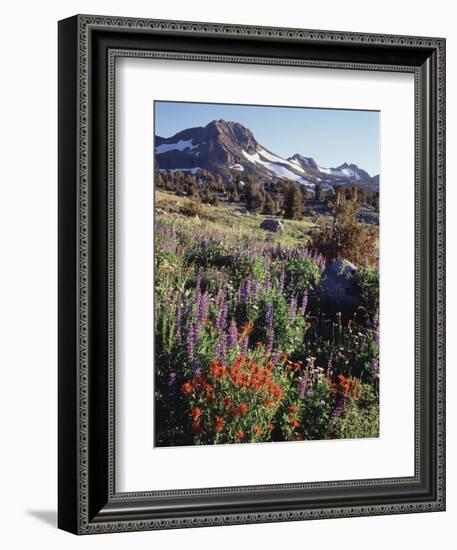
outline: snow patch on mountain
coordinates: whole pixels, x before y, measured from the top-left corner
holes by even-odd
[[[315,170],[318,168],[314,159],[310,157],[306,157],[298,153],[297,153],[287,159],[289,161],[295,165],[301,167],[302,169]]]
[[[170,172],[174,173],[179,172],[188,172],[194,175],[200,170],[202,170],[202,168],[198,167],[195,167],[191,168],[184,168],[164,169],[159,169],[159,171],[163,173],[166,172]]]
[[[298,170],[301,174],[305,173],[302,167],[298,164],[292,162],[281,157],[275,155],[262,148],[259,150],[259,154],[264,158],[272,162],[277,163],[283,164],[290,167],[294,170]]]
[[[192,150],[198,147],[193,145],[193,138],[187,140],[180,140],[176,143],[165,143],[160,145],[156,147],[156,154],[158,155],[166,153],[170,151],[179,150],[177,151]]]
[[[318,166],[318,168],[320,172],[325,174],[332,175],[332,170],[328,168],[323,168],[325,167]]]
[[[347,177],[353,178],[356,180],[360,180],[361,178],[360,174],[357,172],[349,168],[345,168],[340,171]]]
[[[250,162],[261,165],[271,172],[273,172],[277,177],[281,178],[285,178],[297,181],[301,180],[301,176],[293,172],[286,167],[279,163],[284,160],[271,154],[270,153],[269,158],[278,159],[274,162],[270,162],[262,159],[260,153],[267,158],[269,157],[264,154],[266,152],[261,149],[260,151],[253,154],[250,154],[243,150],[242,153]]]

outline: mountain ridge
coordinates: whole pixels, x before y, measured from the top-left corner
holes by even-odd
[[[335,185],[351,185],[356,184],[372,190],[379,190],[379,175],[371,176],[364,170],[353,163],[345,163],[333,168],[325,168],[318,165],[314,158],[297,153],[287,158],[276,154],[260,144],[256,139],[252,131],[238,122],[219,119],[212,121],[205,126],[186,128],[167,138],[155,135],[155,159],[160,171],[181,171],[195,174],[200,170],[205,169],[229,181],[236,171],[254,175],[261,179],[280,180],[289,179],[312,188],[319,183],[329,188]]]

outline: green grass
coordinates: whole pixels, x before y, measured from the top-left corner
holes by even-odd
[[[201,230],[226,234],[227,238],[234,237],[239,239],[248,238],[262,241],[277,242],[287,246],[302,245],[307,243],[310,231],[317,227],[309,216],[300,221],[288,220],[275,216],[251,213],[247,216],[236,212],[245,205],[241,203],[233,204],[221,201],[218,206],[202,205],[202,215],[197,218],[184,215],[181,211],[182,207],[193,199],[177,196],[171,193],[162,191],[156,191],[155,200],[156,207],[167,212],[167,214],[157,213],[156,215],[169,218],[172,223],[182,227],[197,226]],[[260,225],[264,219],[276,219],[281,220],[284,229],[282,233],[275,233],[261,229]]]

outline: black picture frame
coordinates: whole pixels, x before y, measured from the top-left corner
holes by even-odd
[[[59,21],[59,468],[58,527],[79,534],[236,524],[445,510],[445,494],[444,250],[445,152],[445,39],[433,38],[278,28],[80,15]],[[132,493],[116,493],[114,485],[113,318],[114,312],[112,146],[114,138],[112,85],[116,52],[132,56],[140,55],[168,59],[189,59],[371,70],[388,70],[415,74],[415,235],[416,378],[415,383],[415,473],[414,477],[262,486]]]

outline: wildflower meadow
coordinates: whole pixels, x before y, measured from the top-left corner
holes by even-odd
[[[325,307],[322,299],[321,278],[330,261],[313,244],[311,228],[319,228],[308,219],[285,221],[284,231],[276,235],[259,228],[259,215],[241,216],[229,200],[211,205],[166,191],[157,191],[155,222],[155,446],[228,444],[376,437],[379,432],[379,356],[378,273],[376,264],[367,262],[357,270],[360,297],[356,306],[342,309]]]

